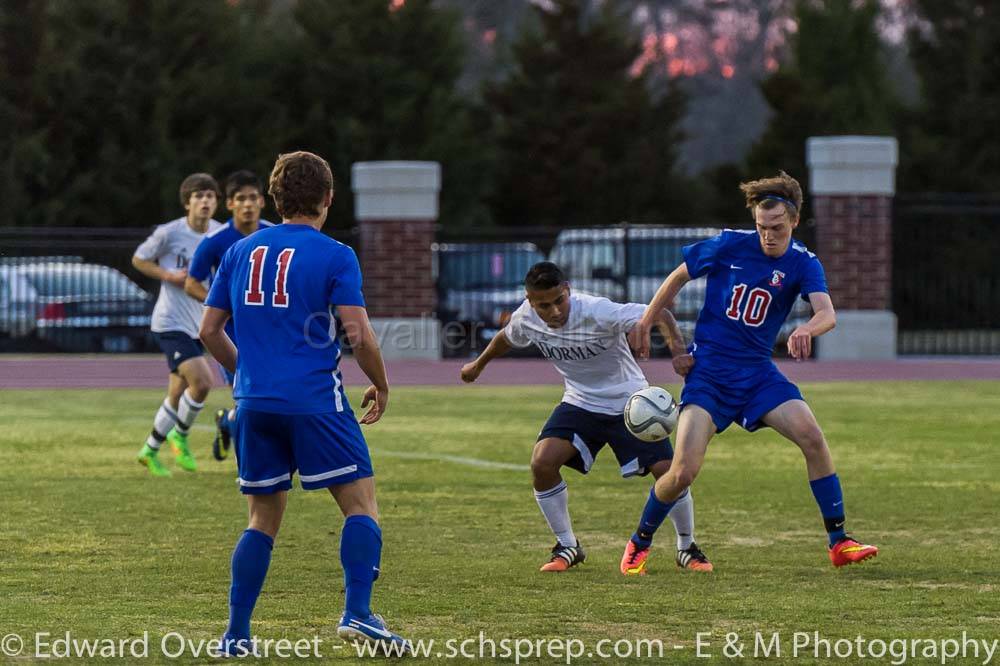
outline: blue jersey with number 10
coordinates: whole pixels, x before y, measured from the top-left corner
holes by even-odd
[[[798,297],[808,300],[809,293],[827,292],[825,276],[819,260],[800,243],[792,241],[784,255],[774,258],[764,255],[758,232],[725,230],[719,236],[684,247],[683,253],[688,272],[692,278],[707,276],[705,302],[697,320],[694,339],[696,358],[719,357],[726,361],[749,362],[768,361],[780,330]]]
[[[258,411],[289,414],[311,414],[349,410],[338,367],[340,351],[336,338],[330,335],[331,309],[337,306],[364,306],[361,290],[361,271],[354,251],[307,225],[286,223],[260,230],[236,243],[225,253],[205,304],[230,312],[233,318],[238,355],[234,397],[240,401],[240,407]]]

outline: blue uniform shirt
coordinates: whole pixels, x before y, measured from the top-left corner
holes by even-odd
[[[234,221],[231,217],[225,225],[207,235],[198,245],[188,268],[188,275],[200,282],[210,278],[218,269],[222,259],[227,250],[234,244],[245,237],[234,225]],[[260,218],[258,229],[273,226],[273,223]],[[232,326],[232,319],[226,324],[226,332],[232,339],[234,334]]]
[[[240,402],[241,408],[282,414],[310,414],[349,410],[338,369],[339,343],[330,335],[331,309],[339,305],[365,306],[361,290],[361,271],[354,251],[311,227],[300,224],[280,224],[257,232],[238,241],[224,256],[205,304],[231,312],[235,330],[234,341],[239,350],[234,395]]]
[[[769,360],[778,334],[798,296],[806,299],[811,292],[828,292],[822,264],[804,245],[793,240],[784,255],[774,259],[764,254],[757,231],[724,230],[719,236],[684,247],[682,252],[691,278],[707,276],[706,298],[695,327],[694,346],[698,358],[708,355],[738,362],[757,362]]]

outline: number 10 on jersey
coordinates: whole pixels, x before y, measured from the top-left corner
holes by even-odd
[[[265,298],[263,290],[263,268],[269,248],[268,246],[256,246],[249,256],[250,267],[248,288],[244,291],[244,305],[263,306]],[[277,271],[275,277],[274,291],[271,298],[271,306],[276,307],[288,308],[289,299],[286,288],[288,273],[295,250],[294,248],[285,248],[277,255]]]
[[[742,320],[746,325],[753,327],[759,327],[765,319],[772,299],[770,292],[764,289],[757,287],[750,291],[744,306],[743,303],[744,297],[749,286],[745,284],[736,284],[733,288],[729,306],[726,312],[727,317],[736,321]]]

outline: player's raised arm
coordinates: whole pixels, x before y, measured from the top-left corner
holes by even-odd
[[[464,365],[461,370],[461,377],[464,382],[469,383],[474,382],[485,368],[488,363],[494,359],[502,356],[509,352],[513,347],[506,336],[504,330],[500,330],[491,340],[484,351],[473,361]]]
[[[811,354],[812,348],[812,338],[823,334],[833,329],[836,324],[836,314],[829,294],[825,292],[811,292],[808,297],[814,313],[810,320],[797,327],[788,338],[787,345],[789,353],[795,360],[806,360]]]
[[[647,307],[643,317],[629,333],[628,337],[630,345],[634,351],[636,358],[645,359],[649,357],[650,337],[650,330],[665,309],[672,307],[675,299],[680,290],[691,278],[688,272],[686,262],[682,262],[663,282]]]
[[[360,367],[372,384],[365,392],[361,407],[371,406],[367,412],[359,421],[363,424],[372,424],[379,420],[387,407],[389,388],[387,376],[382,356],[374,332],[371,327],[366,309],[361,306],[337,305],[337,314],[349,340],[355,357]]]

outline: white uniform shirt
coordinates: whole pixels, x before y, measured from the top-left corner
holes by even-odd
[[[183,217],[156,227],[153,232],[136,250],[135,255],[141,259],[153,261],[166,270],[177,271],[187,268],[199,243],[206,235],[220,228],[223,224],[213,219],[209,221],[206,234],[197,233],[187,223],[187,218]],[[161,282],[160,292],[152,314],[151,331],[158,333],[173,331],[182,332],[197,339],[203,307],[199,301],[187,295],[183,288],[166,282]]]
[[[565,380],[564,402],[596,413],[616,415],[623,413],[628,397],[636,391],[647,387],[648,383],[632,354],[624,334],[641,319],[646,305],[632,303],[620,304],[605,298],[571,292],[569,318],[562,328],[550,328],[534,311],[526,299],[513,314],[503,333],[514,347],[525,347],[532,343],[553,363]]]

